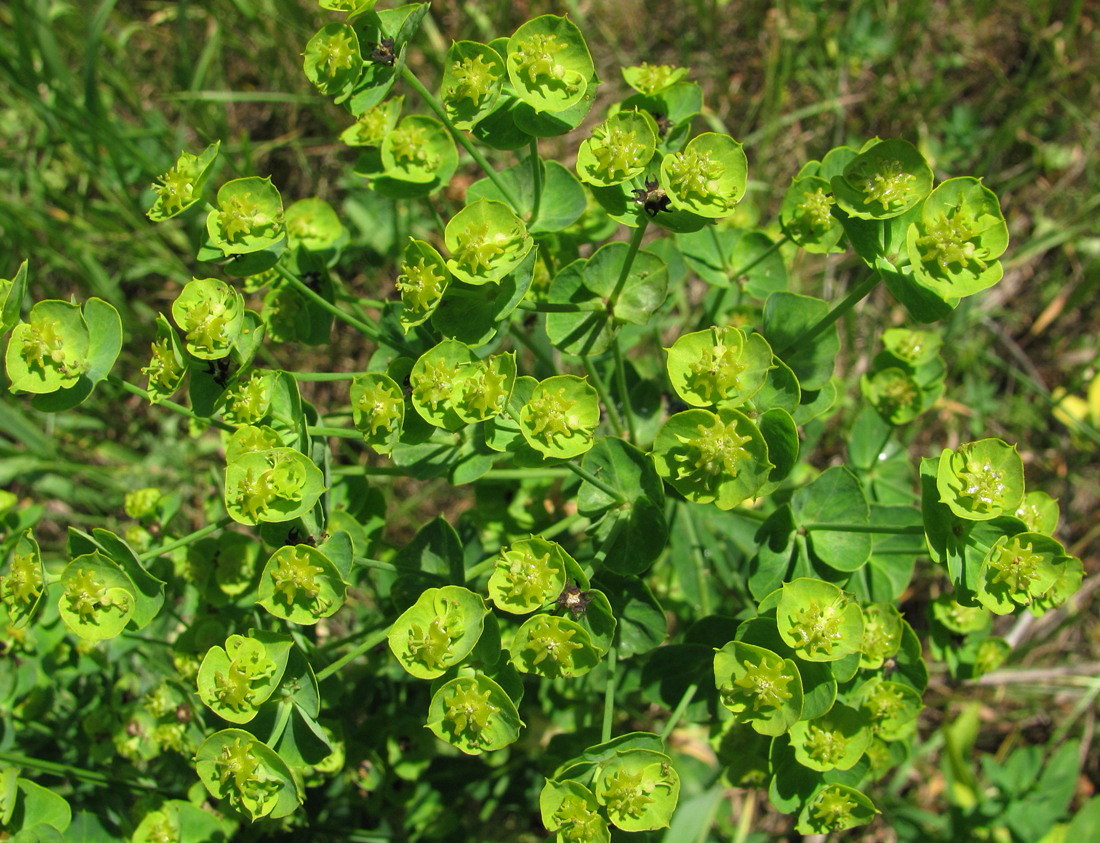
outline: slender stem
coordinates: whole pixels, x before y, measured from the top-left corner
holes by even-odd
[[[406,65],[402,64],[400,74],[403,80],[413,88],[447,128],[455,139],[469,154],[518,214],[520,210],[520,204],[510,188],[501,180],[500,176],[484,156],[470,141],[465,134],[457,129],[436,97],[426,88]]]
[[[688,686],[677,705],[670,718],[662,731],[661,736],[662,740],[666,740],[672,732],[682,717],[685,711],[690,704],[698,688],[698,683],[693,683]]]
[[[407,476],[408,472],[401,467],[393,466],[352,465],[348,466],[337,466],[331,469],[332,476],[396,476],[400,477]]]
[[[809,342],[821,334],[871,292],[881,280],[881,276],[876,272],[855,286],[846,297],[815,323],[804,330],[797,337],[775,352],[778,356],[782,356],[794,348]]]
[[[641,245],[642,240],[649,223],[648,217],[643,215],[640,220],[640,224],[634,231],[629,244],[629,248],[614,289],[609,300],[613,309],[629,275],[630,270]]]
[[[564,517],[550,526],[538,531],[539,536],[545,539],[550,539],[559,534],[565,531],[573,524],[583,517],[578,513],[573,513]]]
[[[542,363],[545,368],[551,372],[555,372],[557,368],[552,358],[548,356],[542,348],[536,343],[532,339],[524,329],[516,323],[512,322],[509,327],[510,335],[531,352],[538,362]]]
[[[617,334],[612,341],[612,346],[615,362],[615,373],[617,389],[619,393],[626,422],[626,428],[631,442],[636,441],[636,423],[629,392],[627,388],[624,359]]]
[[[882,526],[838,523],[810,523],[799,526],[807,532],[822,531],[893,535],[924,535],[925,529],[922,525],[898,526]]]
[[[212,523],[157,548],[138,555],[138,561],[143,563],[156,558],[180,547],[186,546],[227,526],[234,520],[230,517],[226,516]]]
[[[400,571],[394,564],[380,560],[363,557],[356,557],[354,563],[363,567],[395,573]]]
[[[602,300],[594,300],[574,303],[570,302],[557,302],[521,301],[516,305],[516,309],[532,312],[559,313],[606,312],[607,308]]]
[[[607,652],[607,674],[604,697],[604,705],[601,732],[601,742],[608,742],[611,737],[616,679],[616,667],[617,649],[613,644]]]
[[[360,644],[336,661],[316,673],[317,682],[320,683],[337,672],[349,663],[387,639],[391,624],[387,624],[370,635]]]
[[[561,478],[571,474],[567,469],[548,468],[540,469],[524,469],[506,468],[504,469],[492,469],[481,476],[482,480],[515,480]]]
[[[225,422],[197,415],[190,409],[178,403],[161,399],[155,402],[156,406],[161,407],[182,416],[198,422],[207,426],[211,426],[231,432],[236,429]],[[108,375],[107,381],[132,394],[151,401],[150,394],[145,390],[115,375]]]
[[[366,324],[333,304],[313,290],[293,274],[277,263],[274,268],[278,274],[299,292],[308,298],[337,319],[354,328],[376,342],[384,342],[377,327]]]
[[[707,617],[710,613],[710,596],[708,583],[709,579],[706,568],[706,562],[701,544],[699,540],[693,514],[690,508],[692,504],[684,504],[681,508],[684,518],[684,522],[692,548],[699,597],[700,617]]]
[[[0,761],[18,767],[22,767],[65,778],[71,777],[107,787],[116,787],[120,786],[147,791],[163,793],[171,792],[158,786],[106,775],[96,771],[88,770],[70,765],[33,758],[16,753],[0,751]]]
[[[334,373],[316,372],[298,372],[292,371],[288,372],[297,382],[328,382],[350,380],[360,376],[361,372]]]
[[[603,481],[594,474],[574,463],[566,463],[566,467],[575,474],[596,487],[611,497],[619,504],[628,503],[621,493]]]
[[[530,144],[530,152],[528,157],[531,164],[533,191],[532,211],[528,219],[528,223],[532,223],[537,219],[540,208],[542,191],[543,189],[541,160],[538,153],[538,139],[535,135],[531,137]]]
[[[599,400],[607,410],[609,420],[614,431],[617,436],[623,436],[625,430],[622,419],[603,380],[595,368],[590,358],[585,355],[581,355],[582,363],[598,395]]]
[[[317,426],[307,426],[306,430],[310,435],[322,437],[328,437],[362,441],[362,434],[357,430],[353,428],[344,428]]]
[[[730,272],[726,269],[724,252],[722,253],[723,269],[726,273],[730,286],[720,289],[710,307],[706,312],[705,320],[699,323],[700,329],[707,324],[713,325],[717,323],[718,316],[727,295],[733,287],[734,280],[745,275],[770,256],[790,240],[786,234],[782,237],[741,267],[735,272]],[[716,230],[712,228],[717,239]]]

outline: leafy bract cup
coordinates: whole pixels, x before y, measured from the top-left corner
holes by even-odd
[[[404,423],[405,403],[401,387],[387,375],[379,373],[368,373],[354,378],[350,388],[350,397],[355,427],[362,435],[365,442],[378,453],[390,453],[396,444]]]
[[[1024,487],[1023,464],[1016,448],[998,439],[989,438],[961,445],[956,450],[944,449],[938,463],[936,484],[941,499],[957,517],[972,521],[983,521],[1014,513],[1023,499]]]
[[[345,144],[352,147],[381,147],[386,135],[394,129],[401,114],[404,102],[404,96],[397,96],[366,108],[355,115],[357,121],[342,132],[339,139]],[[357,164],[356,171],[361,170]]]
[[[257,426],[266,418],[270,410],[275,387],[276,373],[273,371],[256,369],[240,374],[218,399],[217,405],[222,411],[222,416],[225,421],[234,426]]]
[[[825,834],[845,830],[869,823],[878,812],[869,798],[852,787],[841,784],[828,784],[821,787],[812,795],[799,815],[797,830],[804,834]]]
[[[763,386],[772,363],[772,350],[763,336],[756,333],[748,334],[736,327],[715,328],[683,335],[668,349],[667,368],[671,382],[678,395],[688,404],[701,407],[719,404],[735,408],[754,396]]]
[[[524,615],[546,606],[562,592],[567,582],[567,560],[573,561],[560,545],[533,535],[530,539],[520,539],[501,549],[487,586],[490,598],[497,607],[512,614]]]
[[[643,173],[655,153],[657,141],[657,127],[651,116],[641,111],[619,111],[594,128],[590,137],[583,141],[578,151],[576,169],[581,180],[599,187],[606,187],[622,183]]]
[[[929,195],[932,189],[933,175],[928,165],[918,150],[906,141],[898,139],[873,142],[846,165],[841,174],[830,179],[835,201],[846,214],[860,219],[879,220],[899,216],[915,206]]]
[[[791,744],[798,762],[809,769],[821,772],[833,770],[847,770],[853,768],[870,746],[873,734],[865,716],[859,710],[837,703],[822,717],[797,722],[790,729]]]
[[[996,195],[973,177],[948,179],[932,190],[921,209],[920,218],[908,227],[906,246],[916,282],[945,300],[958,299],[981,291],[997,283],[1003,273],[999,258],[1008,246],[1008,231]]]
[[[451,280],[451,276],[446,263],[436,249],[426,242],[411,238],[403,253],[403,258],[395,284],[401,296],[402,308],[399,319],[406,334],[414,327],[425,322],[435,312]]]
[[[1052,589],[1070,560],[1061,544],[1052,538],[1041,534],[1024,532],[1013,536],[1000,536],[985,555],[978,577],[977,600],[995,614],[1008,614],[1023,606],[1031,606]]]
[[[12,391],[21,391],[39,395],[48,394],[76,385],[87,368],[90,340],[87,324],[79,306],[73,303],[57,300],[38,301],[32,308],[26,322],[20,322],[12,328],[5,356],[5,364]]]
[[[61,591],[58,602],[59,613],[67,627],[82,638],[93,641],[109,640],[119,635],[134,615],[137,597],[137,588],[129,577],[116,562],[99,551],[75,557],[61,573]]]
[[[348,96],[363,70],[363,60],[356,31],[352,26],[342,23],[329,23],[311,37],[305,48],[303,67],[306,77],[324,95],[334,97],[338,101]]]
[[[310,625],[332,615],[343,605],[346,595],[346,586],[336,565],[318,548],[301,544],[280,546],[270,557],[261,576],[257,597],[260,604],[272,615],[297,624]]]
[[[549,678],[574,678],[589,672],[600,660],[600,651],[593,643],[587,630],[578,623],[568,618],[539,614],[526,620],[516,633],[510,648],[512,664],[523,673],[532,673]]]
[[[444,234],[445,244],[452,257],[446,262],[451,273],[466,283],[477,285],[497,282],[518,266],[534,244],[524,223],[505,203],[487,199],[481,199],[467,205],[447,223]]]
[[[740,411],[721,407],[716,413],[701,409],[690,410],[670,416],[658,433],[653,444],[653,456],[659,474],[687,499],[696,503],[712,503],[724,510],[731,509],[752,497],[762,487],[774,465],[769,462],[767,444],[754,422]]]
[[[0,579],[0,602],[6,608],[11,625],[16,629],[24,627],[33,615],[45,590],[44,570],[39,546],[29,528],[16,540],[7,571]]]
[[[803,660],[813,662],[835,661],[858,652],[862,644],[864,623],[861,608],[850,596],[835,585],[811,578],[799,578],[781,587],[777,608],[776,621],[780,637]]]
[[[500,415],[505,410],[516,380],[517,372],[515,352],[508,352],[466,364],[460,368],[452,388],[452,406],[460,418],[467,424],[478,423]]]
[[[324,476],[318,467],[303,454],[291,448],[279,447],[267,450],[243,453],[226,466],[225,504],[229,515],[239,523],[254,526],[262,522],[285,522],[299,517],[312,509],[324,489]]]
[[[483,631],[485,615],[489,612],[481,596],[463,587],[449,585],[423,591],[417,601],[395,621],[388,635],[390,649],[404,669],[416,678],[433,679],[442,675],[447,669],[459,663],[472,651]]]
[[[588,843],[610,843],[610,832],[607,820],[600,814],[600,805],[597,801],[594,793],[582,784],[571,780],[559,781],[547,780],[540,794],[539,802],[542,821],[548,831],[557,833],[557,839],[563,841],[584,841]]]
[[[150,345],[151,360],[141,371],[147,378],[146,390],[151,404],[171,398],[179,389],[187,370],[184,352],[178,336],[163,315],[158,314],[156,322],[156,337]]]
[[[438,737],[470,755],[498,750],[516,741],[523,725],[513,701],[498,683],[487,676],[477,674],[472,676],[461,676],[445,683],[433,694],[426,725]]]
[[[196,770],[205,787],[214,797],[225,800],[236,810],[253,820],[263,817],[279,818],[291,814],[301,803],[291,771],[285,762],[276,752],[247,732],[239,729],[226,729],[213,734],[202,744],[196,755]]]
[[[172,303],[172,316],[185,335],[186,350],[194,357],[205,360],[213,360],[227,357],[239,339],[245,324],[245,308],[243,298],[238,291],[216,278],[191,279]]]
[[[803,687],[801,677],[794,662],[764,648],[734,640],[715,653],[713,668],[720,701],[733,714],[738,722],[748,723],[758,733],[773,736],[785,733],[801,716],[803,705]]]
[[[285,209],[285,218],[288,246],[292,249],[298,248],[315,253],[329,253],[347,240],[348,235],[335,210],[328,202],[318,198],[306,198],[293,203]]]
[[[208,650],[198,670],[197,679],[198,693],[204,704],[225,720],[238,724],[250,722],[255,716],[260,706],[270,698],[279,684],[285,671],[292,644],[290,636],[254,632],[252,638],[234,634],[227,637],[224,647],[216,645]]]
[[[570,375],[556,375],[539,382],[534,388],[529,399],[520,410],[518,419],[521,434],[530,446],[549,458],[569,459],[585,452],[592,447],[594,430],[599,421],[600,411],[596,390],[583,378]]]
[[[450,180],[457,166],[457,152],[452,138],[444,125],[434,118],[423,115],[409,115],[402,119],[394,129],[386,134],[381,145],[381,160],[384,176],[399,182],[440,186]]]
[[[793,241],[808,252],[821,254],[834,251],[843,234],[843,228],[832,212],[835,203],[830,182],[817,175],[801,175],[793,180],[785,195],[780,211],[780,221],[784,231]]]
[[[452,400],[456,388],[459,384],[459,373],[461,369],[478,363],[478,358],[468,346],[456,340],[445,340],[424,353],[413,366],[409,376],[412,405],[419,415],[430,424],[448,430],[460,430],[466,423],[453,405]]]
[[[458,129],[469,130],[492,110],[500,95],[506,73],[504,62],[499,53],[486,44],[470,41],[453,42],[447,53],[440,91],[442,103],[448,116]]]
[[[507,41],[506,62],[508,75],[517,96],[537,112],[562,112],[581,102],[587,91],[594,69],[593,62],[582,33],[568,18],[545,15],[523,23]]]
[[[286,234],[282,198],[270,178],[246,177],[226,182],[218,190],[216,207],[208,213],[206,224],[210,244],[226,255],[240,255],[269,249],[284,240]]]
[[[641,65],[626,67],[621,68],[623,78],[629,86],[644,96],[654,96],[669,88],[686,77],[689,72],[688,68],[665,65],[651,65],[644,61]]]
[[[208,146],[198,155],[183,151],[171,169],[158,178],[152,189],[156,192],[157,198],[146,213],[149,219],[155,222],[161,222],[179,215],[200,201],[202,197],[202,192],[218,153],[220,145],[220,141]]]
[[[597,801],[604,806],[612,824],[624,831],[650,831],[667,827],[677,803],[681,781],[666,754],[646,749],[630,749],[618,752],[603,764],[597,775],[594,790]]]
[[[682,151],[666,154],[661,163],[659,181],[674,208],[690,212],[706,218],[719,218],[732,214],[734,206],[744,197],[747,179],[747,160],[741,143],[726,135],[715,133],[703,133],[693,138]]]

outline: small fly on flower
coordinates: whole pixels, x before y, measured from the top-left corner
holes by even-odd
[[[574,584],[566,586],[557,598],[555,602],[556,609],[564,610],[570,612],[575,620],[585,615],[589,604],[592,600],[593,592],[582,590],[575,579]]]
[[[656,217],[659,212],[671,210],[670,201],[665,191],[659,187],[658,179],[646,179],[644,188],[635,189],[631,191],[636,203],[641,204],[649,217]]]

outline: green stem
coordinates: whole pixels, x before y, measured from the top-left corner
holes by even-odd
[[[629,248],[614,289],[608,300],[613,310],[617,302],[641,245],[642,240],[649,223],[649,217],[642,215],[639,225],[634,231],[629,244]]]
[[[207,426],[212,426],[230,432],[236,431],[234,427],[222,421],[200,416],[188,408],[175,402],[164,400],[157,400],[155,405]],[[141,397],[148,401],[151,401],[149,392],[115,375],[108,375],[107,381],[134,395]]]
[[[233,522],[233,518],[226,516],[212,523],[157,548],[138,555],[138,561],[143,563],[154,559],[180,547],[186,546],[227,526]]]
[[[392,624],[388,624],[369,635],[365,640],[342,657],[316,673],[317,682],[320,683],[337,672],[349,663],[386,640]]]
[[[298,372],[292,371],[288,372],[297,382],[328,382],[350,380],[360,376],[362,372],[336,373],[314,372]]]
[[[776,356],[783,356],[792,349],[810,342],[826,330],[864,298],[877,286],[882,278],[877,272],[855,286],[847,296],[818,321],[801,332],[797,337],[775,352]]]
[[[171,791],[156,786],[110,776],[98,772],[69,765],[32,758],[15,753],[0,751],[0,761],[17,767],[21,767],[64,778],[77,778],[87,782],[113,788],[118,786],[147,791],[169,794]]]
[[[731,286],[719,290],[711,306],[706,312],[705,319],[699,323],[700,330],[708,325],[716,325],[720,311],[727,295],[733,287],[734,280],[745,275],[770,256],[790,240],[787,234],[783,236],[735,272],[726,271],[724,252],[719,248],[723,263],[723,269]],[[717,242],[716,229],[712,228],[713,232]]]
[[[601,732],[601,744],[609,741],[611,737],[616,679],[616,666],[617,650],[613,644],[607,652],[607,675],[605,687],[603,714]]]
[[[465,134],[457,129],[436,97],[426,88],[406,65],[402,64],[400,70],[401,78],[413,88],[447,128],[457,142],[464,148],[508,202],[516,213],[520,213],[520,204],[510,188],[501,180],[500,176],[484,156],[470,141]]]
[[[354,328],[375,342],[389,344],[382,339],[380,331],[374,326],[369,325],[346,312],[323,297],[313,290],[293,274],[277,263],[274,268],[278,274],[300,293],[304,295],[335,318]]]
[[[559,478],[567,476],[571,473],[566,469],[548,468],[518,469],[492,469],[481,476],[482,480],[518,480]]]
[[[552,358],[548,356],[542,348],[536,343],[532,339],[524,328],[513,321],[509,326],[509,331],[512,337],[531,352],[534,357],[551,373],[556,372],[557,368]]]
[[[317,426],[307,426],[306,429],[309,434],[314,436],[338,438],[362,441],[362,434],[357,430],[353,428],[344,428]]]
[[[624,357],[619,343],[618,334],[612,339],[612,346],[615,362],[615,370],[616,384],[620,397],[626,422],[626,428],[631,442],[636,441],[636,422],[626,382]]]
[[[516,305],[516,309],[530,312],[559,313],[607,312],[607,307],[601,299],[573,303],[567,302],[540,302],[523,300]]]
[[[408,472],[405,469],[395,466],[349,465],[351,466],[337,466],[331,469],[332,476],[396,476],[400,477],[407,476]]]
[[[365,557],[355,557],[354,563],[366,568],[381,570],[393,573],[398,573],[400,569],[392,563]]]
[[[284,700],[278,704],[276,716],[276,720],[269,738],[266,742],[268,746],[275,746],[278,741],[282,736],[289,721],[293,708],[293,704]]]
[[[543,187],[542,180],[542,167],[538,152],[538,137],[532,136],[530,146],[529,160],[531,164],[533,191],[532,211],[528,219],[529,224],[533,223],[537,218],[540,208]]]
[[[619,504],[628,503],[621,493],[606,483],[589,471],[574,463],[566,463],[566,467],[579,477],[593,485],[611,497]]]
[[[605,384],[588,356],[581,354],[582,363],[597,393],[600,402],[606,408],[611,425],[616,435],[622,437],[625,429],[618,409],[615,405]]]
[[[710,613],[710,595],[708,582],[709,578],[706,569],[706,562],[698,536],[693,514],[690,509],[691,504],[684,504],[681,508],[684,518],[684,522],[692,548],[699,598],[700,617],[707,617]]]
[[[662,740],[667,740],[690,704],[698,688],[698,683],[693,683],[688,686],[677,705],[670,718],[662,731],[661,736]]]
[[[811,523],[800,525],[805,532],[823,531],[892,535],[924,535],[925,529],[920,525],[914,525],[901,527],[835,523]]]

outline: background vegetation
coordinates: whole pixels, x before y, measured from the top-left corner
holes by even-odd
[[[947,811],[951,762],[940,727],[979,701],[979,750],[1000,761],[1016,746],[1033,746],[1052,754],[1068,736],[1080,737],[1084,768],[1076,787],[1081,802],[1100,784],[1100,759],[1093,736],[1100,677],[1100,623],[1092,596],[1100,580],[1099,399],[1087,406],[1087,388],[1097,373],[1100,314],[1100,75],[1100,13],[1092,3],[1031,0],[853,0],[849,3],[607,0],[560,2],[471,0],[437,5],[408,60],[431,79],[451,38],[490,39],[534,15],[569,11],[588,38],[610,101],[623,88],[616,67],[645,61],[688,66],[706,93],[705,121],[746,144],[752,190],[741,213],[767,222],[800,164],[843,142],[857,146],[873,135],[905,138],[919,145],[938,176],[980,174],[1001,199],[1012,237],[1003,280],[990,294],[968,299],[942,324],[951,391],[912,443],[914,458],[984,435],[1020,442],[1030,482],[1061,499],[1061,541],[1086,564],[1086,583],[1076,600],[1039,624],[1030,615],[1000,631],[1016,647],[1008,667],[973,684],[934,676],[925,714],[923,752],[893,780],[895,818],[910,810]],[[34,298],[100,295],[121,310],[129,338],[118,368],[136,372],[158,311],[166,311],[184,279],[205,273],[192,259],[201,218],[154,226],[143,215],[151,200],[150,184],[180,153],[222,139],[221,178],[271,174],[287,201],[317,195],[337,206],[353,234],[340,271],[362,297],[392,298],[393,244],[402,229],[417,231],[416,217],[378,225],[387,215],[349,172],[356,153],[335,141],[348,119],[314,93],[301,71],[301,50],[328,15],[306,0],[103,1],[14,0],[0,8],[0,276],[9,277],[28,258]],[[214,459],[178,431],[178,423],[103,385],[80,411],[46,418],[11,396],[0,401],[0,487],[48,504],[49,516],[36,531],[44,547],[62,545],[66,525],[88,519],[119,530],[124,493],[149,482],[183,489],[198,514]],[[804,292],[832,300],[857,268],[854,256],[821,258],[801,253],[791,270]],[[456,513],[470,504],[443,483],[403,481],[425,511]],[[340,331],[317,368],[352,369],[367,357],[359,338]],[[856,318],[900,325],[904,313],[880,290]],[[918,632],[935,584],[918,580],[903,607]],[[849,341],[837,371],[856,380],[874,351]],[[386,528],[398,544],[422,521],[412,505]],[[444,217],[459,204],[463,180],[455,178],[455,195],[439,200]],[[820,430],[822,465],[841,446]],[[893,839],[882,823],[860,832],[861,839]],[[310,384],[317,401],[326,385]]]

